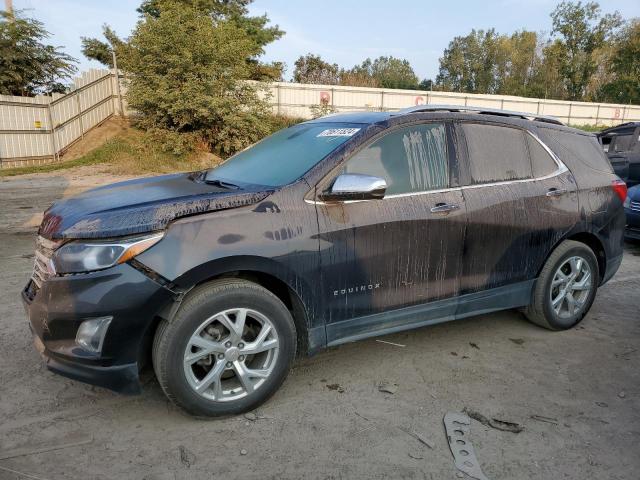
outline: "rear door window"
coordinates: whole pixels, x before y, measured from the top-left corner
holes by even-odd
[[[530,155],[533,173],[533,177],[541,177],[552,174],[558,170],[558,165],[556,162],[542,145],[534,138],[530,135],[527,134],[526,137]]]
[[[446,129],[444,123],[432,123],[430,124],[419,124],[397,129],[383,136],[351,157],[346,163],[342,172],[372,175],[385,179],[387,183],[387,195],[427,191],[449,187],[449,168]]]
[[[515,180],[531,178],[532,172],[524,133],[521,129],[494,125],[467,123],[463,123],[462,127],[466,140],[469,156],[471,183],[476,184]]]

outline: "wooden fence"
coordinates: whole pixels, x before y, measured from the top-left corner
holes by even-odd
[[[32,97],[0,96],[0,168],[19,166],[57,161],[70,145],[79,140],[90,130],[115,114],[127,114],[126,103],[122,97],[125,87],[111,70],[89,70],[74,81],[69,93]],[[324,103],[331,106],[337,111],[391,111],[420,104],[447,104],[486,107],[520,111],[534,114],[554,116],[565,123],[576,125],[614,125],[630,121],[640,121],[640,106],[561,101],[510,96],[467,94],[459,93],[316,85],[277,82],[266,85],[265,93],[274,113],[301,118],[311,118],[311,107]]]

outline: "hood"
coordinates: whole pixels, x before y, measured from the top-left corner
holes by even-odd
[[[106,238],[157,231],[165,228],[174,219],[200,213],[227,209],[256,203],[268,196],[272,191],[260,186],[248,186],[241,189],[231,190],[199,181],[203,175],[186,173],[166,175],[121,182],[89,190],[81,194],[58,201],[47,210],[38,233],[48,239]]]

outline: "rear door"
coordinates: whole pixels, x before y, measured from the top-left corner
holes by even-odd
[[[465,223],[464,199],[452,172],[454,154],[449,132],[451,127],[442,122],[400,126],[385,132],[354,154],[317,186],[318,191],[324,191],[340,173],[357,173],[377,176],[386,179],[388,188],[384,199],[352,202],[317,203],[320,243],[321,283],[328,342],[334,343],[342,338],[364,336],[390,328],[399,328],[425,319],[420,316],[386,316],[381,314],[404,307],[455,297],[458,293]],[[453,315],[456,304],[448,303],[436,316]]]
[[[464,122],[459,125],[460,135],[464,140],[466,154],[462,169],[463,192],[468,215],[468,221],[461,284],[461,293],[469,293],[517,284],[526,292],[528,287],[525,282],[533,280],[555,242],[573,225],[577,211],[575,184],[569,172],[561,167],[541,143],[526,130],[509,125]]]

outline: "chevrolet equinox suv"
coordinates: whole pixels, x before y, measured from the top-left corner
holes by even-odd
[[[562,125],[554,119],[506,111],[430,105],[400,111],[337,114],[305,122],[280,131],[208,171],[138,179],[101,187],[55,203],[47,210],[39,230],[34,272],[22,294],[37,347],[50,371],[127,394],[140,392],[139,369],[150,359],[162,389],[173,402],[192,414],[210,416],[239,413],[255,408],[271,396],[283,382],[297,353],[312,354],[328,346],[504,309],[521,308],[529,320],[551,330],[566,330],[581,321],[592,305],[598,287],[611,278],[621,264],[626,186],[614,173],[595,136]]]

